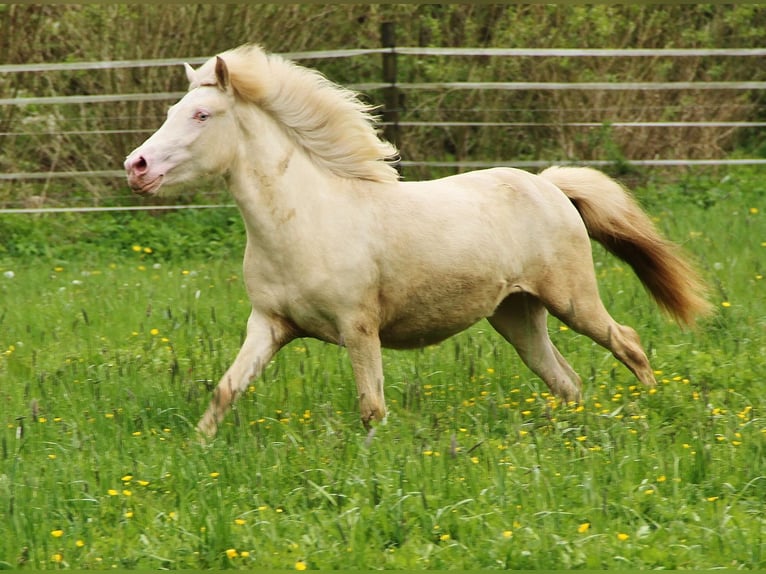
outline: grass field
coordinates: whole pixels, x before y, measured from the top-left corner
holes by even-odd
[[[205,228],[206,217],[236,222],[236,213],[152,216],[134,215],[111,227],[96,215],[0,219],[0,482],[0,568],[71,569],[156,568],[391,569],[651,569],[766,568],[766,280],[766,186],[762,172],[738,170],[721,179],[686,177],[682,183],[641,190],[640,197],[664,231],[694,254],[710,284],[717,313],[693,332],[683,331],[657,311],[627,267],[596,247],[594,251],[603,299],[615,317],[639,330],[660,382],[655,392],[644,388],[602,348],[551,320],[552,338],[586,381],[582,405],[559,404],[485,322],[441,345],[415,352],[385,352],[389,419],[369,441],[359,422],[351,371],[344,350],[309,340],[297,341],[281,352],[226,420],[217,439],[203,447],[192,431],[217,381],[239,348],[248,311],[240,270],[241,236],[232,222],[233,238]]]

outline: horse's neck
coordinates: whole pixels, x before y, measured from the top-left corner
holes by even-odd
[[[270,118],[261,116],[255,129],[248,130],[248,136],[240,147],[238,162],[231,169],[229,181],[230,191],[238,205],[247,226],[249,238],[272,237],[276,234],[285,233],[289,223],[295,216],[298,210],[313,210],[312,204],[321,200],[324,191],[329,187],[326,183],[331,176],[323,172],[311,159],[306,152],[297,146]]]

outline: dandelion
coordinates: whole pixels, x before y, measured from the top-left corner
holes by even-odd
[[[133,245],[132,247],[132,251],[139,253],[142,251],[142,247],[139,245]]]
[[[131,510],[124,513],[124,517],[127,519],[130,519],[134,517],[134,512]]]
[[[245,520],[241,518],[238,518],[234,520],[235,524],[236,524],[240,526],[247,524]]]
[[[132,495],[132,491],[128,489],[124,489],[122,492],[123,495],[127,497],[133,496]]]
[[[144,487],[149,485],[150,483],[149,481],[143,480],[139,480],[137,481],[139,485]]]
[[[212,478],[218,478],[220,475],[220,473],[218,472],[212,472],[208,475]]]
[[[630,537],[628,534],[620,532],[617,535],[618,540],[622,542],[627,541]]]
[[[756,207],[751,207],[749,208],[749,212],[751,215],[755,215],[759,213],[759,209]]]
[[[62,554],[57,552],[58,553],[54,553],[51,557],[51,561],[58,563],[64,562],[63,561],[63,556]]]
[[[107,492],[109,496],[116,496],[120,493],[117,490],[113,489],[109,489]]]
[[[446,533],[442,534],[441,534],[439,538],[440,541],[445,542],[449,541],[451,538],[450,534]]]
[[[731,307],[731,302],[727,301],[723,301],[722,303],[721,301],[721,306],[725,308],[727,308]]]
[[[55,538],[59,538],[63,536],[64,532],[62,529],[55,529],[51,531],[51,536],[53,536]]]
[[[589,529],[591,525],[589,522],[584,522],[579,525],[577,529],[578,533],[582,534],[586,533]]]
[[[154,328],[150,330],[150,334],[153,336],[157,336],[159,334],[159,330],[156,328]]]
[[[47,457],[51,460],[55,460],[57,457],[57,455],[52,453],[50,454],[48,454]]]
[[[243,558],[248,558],[250,555],[249,551],[242,551],[241,553],[240,551],[240,556]]]
[[[232,559],[236,558],[239,555],[236,549],[232,548],[230,548],[225,551],[227,558]]]
[[[129,483],[133,478],[133,476],[129,474],[127,474],[121,478],[121,481],[125,483]]]
[[[307,565],[305,561],[301,560],[300,560],[295,563],[295,570],[302,571],[306,570],[308,566]]]
[[[711,496],[706,498],[706,500],[709,502],[714,502],[718,500],[720,498],[717,496]]]
[[[502,533],[503,538],[505,539],[509,539],[513,536],[513,532],[510,530],[504,530]]]
[[[76,540],[75,545],[77,548],[82,548],[85,546],[85,542],[81,539],[77,539],[79,540]]]

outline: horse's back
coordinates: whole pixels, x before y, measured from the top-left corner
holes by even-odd
[[[399,184],[410,198],[409,212],[414,223],[422,225],[431,220],[438,220],[451,226],[441,228],[441,234],[446,241],[451,237],[471,243],[481,236],[490,236],[497,241],[523,249],[530,249],[533,245],[558,244],[574,236],[587,238],[584,222],[572,203],[562,191],[551,182],[535,174],[515,168],[500,167],[468,172],[428,181]]]

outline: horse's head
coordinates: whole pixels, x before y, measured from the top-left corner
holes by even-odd
[[[166,120],[160,128],[141,145],[128,155],[124,163],[130,187],[138,194],[147,195],[156,193],[160,186],[179,183],[201,176],[218,174],[226,171],[236,150],[237,138],[233,137],[237,129],[233,111],[234,99],[225,62],[219,57],[215,58],[214,74],[205,67],[195,72],[189,65],[185,66],[191,89],[181,100],[169,109]]]

